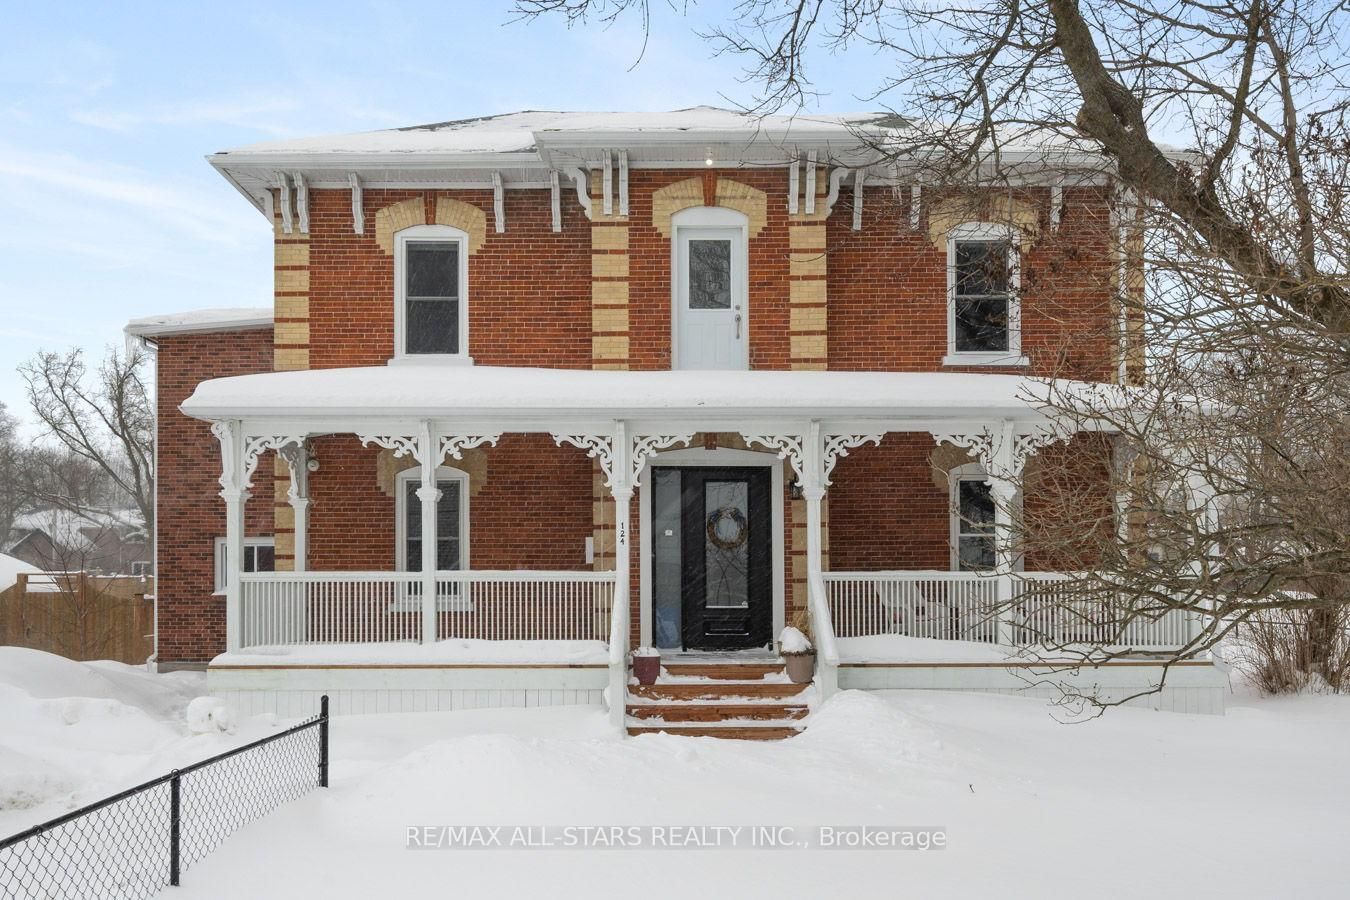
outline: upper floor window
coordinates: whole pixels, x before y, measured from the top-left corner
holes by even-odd
[[[953,228],[948,237],[948,353],[943,363],[950,365],[1022,365],[1026,362],[1021,354],[1018,256],[1015,230],[1007,226],[984,223],[970,223]]]
[[[467,359],[468,327],[467,290],[467,234],[458,228],[439,224],[406,228],[396,234],[395,263],[395,325],[396,357],[424,359]]]

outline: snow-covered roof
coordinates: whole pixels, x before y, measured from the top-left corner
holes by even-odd
[[[128,335],[150,337],[193,332],[260,329],[273,326],[273,309],[269,307],[232,307],[228,308],[208,308],[132,319],[123,329]]]
[[[707,106],[660,112],[602,112],[524,111],[367,132],[277,140],[252,144],[219,153],[215,158],[285,156],[300,154],[537,154],[541,143],[568,136],[601,134],[647,135],[669,140],[697,140],[726,133],[759,134],[780,139],[850,138],[855,130],[895,120],[893,114],[876,112],[835,115],[758,116],[739,111]]]
[[[28,534],[39,531],[60,546],[71,550],[91,548],[98,537],[114,532],[127,538],[143,527],[139,515],[136,510],[78,511],[52,508],[25,513],[15,517],[10,533],[19,537],[11,546],[15,546]]]
[[[746,422],[786,416],[952,419],[991,418],[1042,419],[1029,398],[1046,395],[1044,382],[1021,376],[997,374],[791,371],[626,371],[408,364],[253,374],[203,381],[180,407],[186,414],[207,419],[256,418],[364,419],[467,418],[486,420],[549,422],[620,417]]]
[[[0,554],[0,592],[7,590],[17,583],[19,575],[23,573],[34,574],[40,574],[41,570],[23,561],[11,556]]]

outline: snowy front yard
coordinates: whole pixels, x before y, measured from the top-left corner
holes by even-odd
[[[917,896],[1328,896],[1342,893],[1350,872],[1343,846],[1350,799],[1350,698],[1236,701],[1225,718],[1123,710],[1075,727],[1057,724],[1041,701],[979,695],[842,693],[812,718],[804,735],[783,743],[726,742],[655,735],[622,741],[611,738],[601,710],[568,707],[339,718],[332,725],[333,783],[249,826],[188,872],[173,897],[206,898],[458,896],[648,897]],[[47,667],[36,675],[15,670],[12,650],[0,648],[0,833],[8,833],[66,808],[277,727],[261,717],[240,724],[237,734],[192,735],[183,720],[183,705],[201,686],[193,676],[151,676],[105,663],[88,668],[36,654]],[[407,850],[408,826],[460,824],[553,825],[791,825],[808,838],[819,825],[940,826],[950,844],[945,850]]]

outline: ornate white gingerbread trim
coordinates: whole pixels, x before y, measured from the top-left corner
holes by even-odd
[[[448,457],[458,460],[462,459],[462,454],[464,450],[475,448],[487,443],[495,447],[501,435],[499,433],[476,435],[441,435],[439,440],[440,456],[442,460]]]
[[[844,434],[826,434],[823,440],[823,480],[825,485],[831,484],[830,477],[838,459],[848,455],[850,449],[855,449],[868,443],[879,446],[883,436],[879,434],[856,435]]]

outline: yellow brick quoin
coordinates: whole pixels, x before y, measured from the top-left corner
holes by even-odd
[[[604,278],[619,278],[626,279],[629,275],[629,259],[627,255],[619,254],[592,254],[592,277],[597,279]]]
[[[627,227],[613,226],[592,227],[592,248],[596,250],[608,250],[627,251],[629,247],[629,231]]]

